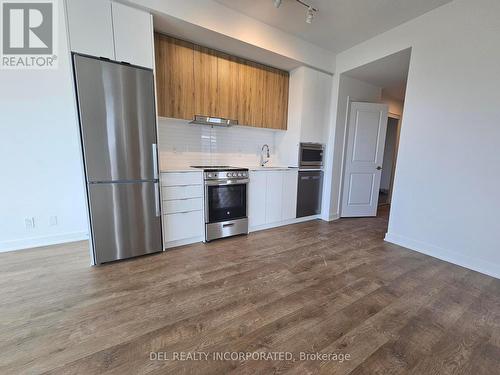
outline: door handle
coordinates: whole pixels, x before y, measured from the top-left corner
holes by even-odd
[[[382,167],[381,166],[377,166],[376,170],[377,169],[378,170],[382,170]]]
[[[153,167],[153,179],[158,179],[158,162],[157,145],[158,144],[154,143],[152,145],[152,149]]]
[[[226,223],[228,224],[223,224],[222,226],[223,228],[230,227],[234,226],[234,223]]]
[[[154,184],[154,190],[155,208],[155,215],[156,217],[160,217],[161,216],[160,197],[159,188],[159,184],[160,183],[156,182]]]

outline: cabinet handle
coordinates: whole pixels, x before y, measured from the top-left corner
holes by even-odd
[[[158,162],[157,145],[158,144],[154,143],[152,145],[152,149],[153,167],[153,179],[157,179],[159,178],[158,173]]]
[[[161,217],[161,213],[160,200],[159,186],[158,182],[155,182],[154,185],[154,189],[155,207],[155,213],[156,217]]]

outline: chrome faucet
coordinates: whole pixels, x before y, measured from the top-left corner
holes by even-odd
[[[268,145],[266,144],[265,143],[262,147],[261,152],[261,166],[264,167],[266,163],[270,162],[269,161],[270,155],[270,149]],[[264,155],[264,149],[266,149],[267,150],[265,156]]]

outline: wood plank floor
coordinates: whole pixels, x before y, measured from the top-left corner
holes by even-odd
[[[500,281],[384,242],[388,212],[382,212],[378,218],[343,219],[330,223],[316,221],[292,225],[210,243],[187,246],[159,254],[97,267],[90,267],[85,242],[0,254],[0,374],[226,374],[488,374],[498,374],[500,367]],[[262,353],[262,360],[213,360],[213,354],[224,353]],[[207,353],[209,360],[174,360],[174,353]],[[300,359],[301,353],[334,353],[337,357]],[[286,360],[267,360],[283,351]],[[154,358],[165,355],[169,360]]]

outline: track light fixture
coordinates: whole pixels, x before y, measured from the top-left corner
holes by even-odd
[[[319,10],[306,3],[305,1],[299,0],[294,0],[298,3],[303,6],[307,8],[305,22],[309,24],[311,24],[313,20],[315,13],[319,11]],[[277,9],[278,8],[282,5],[282,0],[273,0],[274,5]]]

